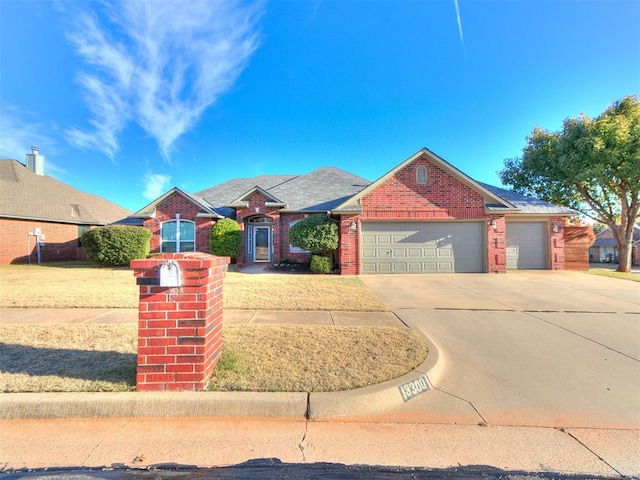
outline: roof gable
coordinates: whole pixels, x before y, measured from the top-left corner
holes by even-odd
[[[231,201],[229,205],[225,205],[231,207],[237,206],[244,207],[248,206],[249,199],[254,193],[258,193],[262,195],[268,199],[267,202],[268,203],[274,204],[274,206],[279,206],[283,207],[287,205],[286,204],[260,187],[256,186],[242,194],[237,198]]]
[[[199,211],[198,216],[217,218],[223,218],[224,216],[219,213],[205,200],[196,195],[187,193],[176,187],[175,187],[170,190],[130,216],[132,218],[154,218],[157,206],[173,195],[177,194],[181,195],[198,207]]]
[[[127,217],[130,211],[116,204],[96,195],[85,193],[53,178],[45,175],[37,175],[28,169],[20,162],[10,159],[0,161],[0,216],[12,218],[27,219],[34,219],[64,223],[96,225],[104,225],[112,223]]]
[[[502,211],[518,211],[518,208],[486,187],[465,174],[426,148],[424,148],[419,151],[356,194],[349,198],[344,202],[336,207],[335,211],[358,211],[360,208],[360,202],[363,197],[376,189],[407,167],[419,159],[424,158],[438,167],[459,181],[484,197],[487,204],[494,206]]]

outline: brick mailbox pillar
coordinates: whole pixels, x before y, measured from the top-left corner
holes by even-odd
[[[192,391],[204,389],[206,382],[222,352],[222,300],[223,278],[230,260],[226,257],[218,257],[202,253],[185,253],[181,254],[165,254],[142,260],[133,260],[130,264],[139,286],[139,319],[138,324],[137,391]]]

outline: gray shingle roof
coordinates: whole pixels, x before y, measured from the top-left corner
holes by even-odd
[[[285,211],[300,211],[321,212],[331,210],[370,184],[370,181],[335,167],[323,167],[304,175],[262,175],[250,178],[237,178],[195,193],[210,203],[220,213],[229,213],[225,207],[245,194],[258,187],[270,195],[287,204]]]
[[[486,188],[518,208],[520,213],[527,214],[560,215],[574,215],[578,213],[575,210],[530,197],[505,189],[478,182]],[[492,206],[488,205],[489,209]]]
[[[610,228],[607,227],[605,230],[596,235],[596,239],[592,245],[594,247],[611,247],[618,246],[618,243],[613,234]],[[634,229],[632,243],[635,244],[640,242],[640,222],[634,226]]]
[[[85,193],[57,180],[45,175],[36,175],[19,162],[15,160],[0,160],[0,216],[24,219],[38,219],[58,222],[78,224],[104,225],[118,221],[128,216],[131,212],[124,208],[99,196]]]

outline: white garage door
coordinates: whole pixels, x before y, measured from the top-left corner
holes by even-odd
[[[547,245],[548,241],[547,226],[546,222],[506,222],[506,265],[507,269],[547,269],[548,250]]]
[[[484,272],[484,248],[483,222],[435,223],[416,223],[362,222],[362,273],[421,273],[444,272]]]

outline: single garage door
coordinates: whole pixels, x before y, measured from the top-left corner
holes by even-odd
[[[547,269],[548,250],[547,245],[548,241],[547,226],[546,222],[506,222],[506,269]]]
[[[416,223],[362,222],[362,273],[416,273],[453,272],[484,272],[484,248],[483,222]]]

